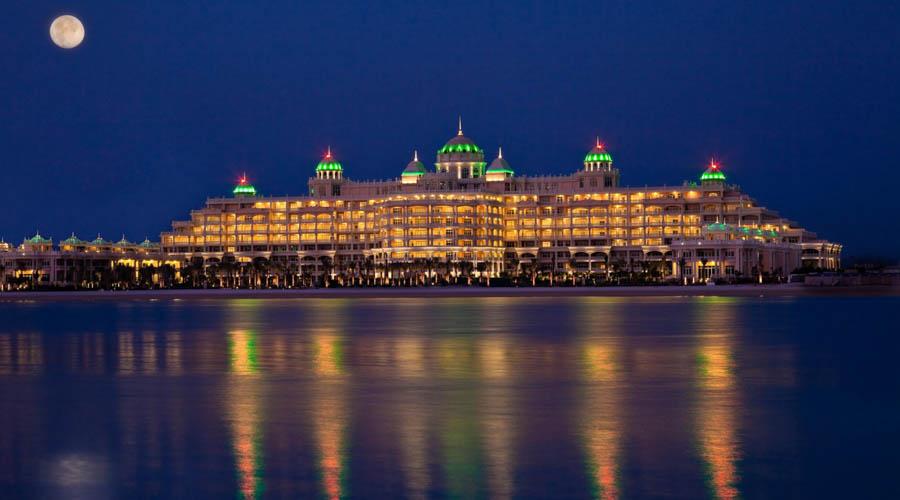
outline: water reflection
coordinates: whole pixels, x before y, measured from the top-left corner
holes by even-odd
[[[514,452],[516,410],[511,377],[513,376],[512,345],[507,332],[512,320],[510,316],[514,301],[508,298],[491,298],[481,302],[479,336],[476,346],[480,362],[480,378],[484,386],[479,397],[481,412],[481,430],[484,437],[483,446],[486,454],[488,477],[488,490],[492,499],[507,499],[513,496]]]
[[[622,332],[620,304],[617,300],[605,302],[606,307],[601,309],[592,301],[586,300],[580,304],[578,323],[584,330],[580,339],[584,383],[582,426],[594,497],[609,500],[620,498],[619,480],[622,431],[622,419],[621,380],[623,376],[621,336]]]
[[[44,362],[43,351],[39,334],[35,332],[15,333],[7,335],[0,335],[0,375],[15,374],[32,374],[40,371]]]
[[[228,403],[228,413],[231,424],[232,442],[239,492],[239,496],[249,499],[258,498],[265,490],[262,415],[262,382],[256,374],[258,370],[258,361],[256,351],[256,334],[249,331],[237,330],[229,332],[228,336],[232,376],[226,391]]]
[[[543,300],[492,298],[377,301],[316,300],[153,303],[120,308],[115,323],[89,329],[53,324],[0,332],[0,383],[10,410],[0,415],[0,461],[15,473],[0,472],[0,486],[28,484],[30,469],[44,457],[59,457],[84,448],[108,466],[102,476],[119,485],[115,496],[129,497],[148,490],[162,497],[191,495],[193,478],[217,485],[196,496],[256,498],[263,496],[344,498],[365,495],[408,498],[537,496],[615,498],[662,495],[731,498],[746,494],[740,421],[753,389],[796,390],[795,359],[789,347],[746,348],[757,338],[742,333],[747,301],[706,298],[646,300],[588,299]]]
[[[698,438],[702,457],[707,467],[707,481],[713,498],[730,499],[739,497],[737,462],[740,457],[740,446],[736,431],[737,411],[739,407],[734,360],[734,329],[736,325],[737,299],[707,297],[702,299],[696,304],[697,320],[697,366],[698,404],[697,412]]]
[[[313,329],[311,333],[313,342],[313,366],[316,377],[310,401],[322,488],[325,497],[334,500],[346,497],[348,493],[345,480],[347,476],[346,445],[346,434],[349,423],[347,397],[347,388],[342,331],[342,318],[344,301],[330,301],[317,308],[313,316]]]

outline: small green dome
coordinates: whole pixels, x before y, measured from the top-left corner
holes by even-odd
[[[110,242],[106,240],[103,239],[99,233],[96,239],[90,242],[91,244],[98,245],[105,245],[110,244]]]
[[[341,163],[336,160],[333,156],[331,151],[330,146],[326,154],[323,158],[318,164],[316,168],[316,172],[333,171],[342,171],[343,169]]]
[[[726,179],[726,177],[719,167],[715,162],[711,162],[709,167],[702,173],[700,178],[701,182],[724,182]]]
[[[254,186],[248,183],[246,176],[242,176],[239,180],[238,184],[234,187],[233,192],[234,197],[252,197],[257,195],[257,193]]]
[[[61,243],[69,245],[76,245],[84,243],[84,242],[77,237],[74,232],[69,237],[61,242]]]
[[[502,156],[502,147],[498,153],[498,157],[493,160],[489,166],[486,172],[489,173],[500,173],[513,175],[514,172],[509,164]]]
[[[423,175],[428,172],[425,166],[418,158],[417,151],[414,154],[414,158],[407,165],[401,175],[404,176],[419,176]]]
[[[52,242],[52,240],[51,239],[43,238],[38,231],[32,238],[25,240],[29,243],[36,244],[48,244]]]
[[[586,155],[584,161],[585,163],[600,162],[605,162],[612,163],[612,157],[605,148],[600,142],[598,137],[596,144]]]

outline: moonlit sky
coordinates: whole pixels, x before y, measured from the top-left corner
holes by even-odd
[[[720,161],[728,177],[761,202],[823,236],[845,244],[845,255],[896,255],[900,237],[895,197],[900,181],[900,8],[893,2],[509,2],[463,1],[425,3],[393,2],[13,1],[0,17],[0,158],[5,188],[0,236],[16,244],[36,230],[60,240],[73,231],[84,239],[102,232],[106,238],[153,239],[211,196],[226,195],[243,170],[263,194],[303,194],[318,158],[330,144],[352,179],[397,177],[417,147],[430,167],[436,150],[455,133],[457,116],[462,114],[465,132],[493,157],[499,144],[518,174],[567,173],[577,170],[597,134],[607,144],[627,186],[674,184],[697,177],[712,156]],[[54,46],[47,33],[52,19],[65,12],[81,18],[87,33],[81,47],[67,51]]]

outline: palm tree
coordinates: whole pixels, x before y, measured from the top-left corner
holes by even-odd
[[[159,267],[160,282],[163,287],[169,287],[173,284],[175,277],[175,268],[170,264],[164,264]]]
[[[212,283],[221,288],[221,283],[219,274],[220,270],[220,263],[213,262],[207,266],[205,271],[207,284]]]
[[[322,274],[323,286],[328,287],[329,285],[329,278],[333,268],[333,261],[331,257],[323,255],[319,257],[319,261],[322,266]]]
[[[471,273],[474,267],[472,262],[467,260],[463,260],[458,263],[460,271],[465,278],[467,285],[471,285]]]
[[[488,268],[488,265],[486,261],[479,261],[475,267],[477,270],[479,274],[479,284],[481,280],[481,278],[486,272]],[[488,276],[487,285],[488,286],[490,285],[489,278]]]
[[[138,277],[139,285],[143,287],[151,288],[153,283],[153,277],[156,272],[156,267],[152,265],[141,266],[138,272]]]
[[[570,256],[566,263],[568,269],[572,276],[572,286],[576,286],[577,270],[576,264],[577,260],[574,255],[570,255]]]

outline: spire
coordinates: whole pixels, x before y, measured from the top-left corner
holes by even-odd
[[[463,136],[461,114],[458,118],[458,135],[461,136]]]
[[[330,144],[327,148],[326,158],[330,158],[329,159],[332,157],[332,153],[331,151]]]
[[[601,148],[602,147],[600,141],[599,136],[597,136],[596,139],[596,146],[597,148]]]
[[[414,158],[413,160],[415,161],[419,161],[418,158],[417,150],[414,150]]]
[[[502,146],[500,146],[498,152],[498,158],[502,158]]]

